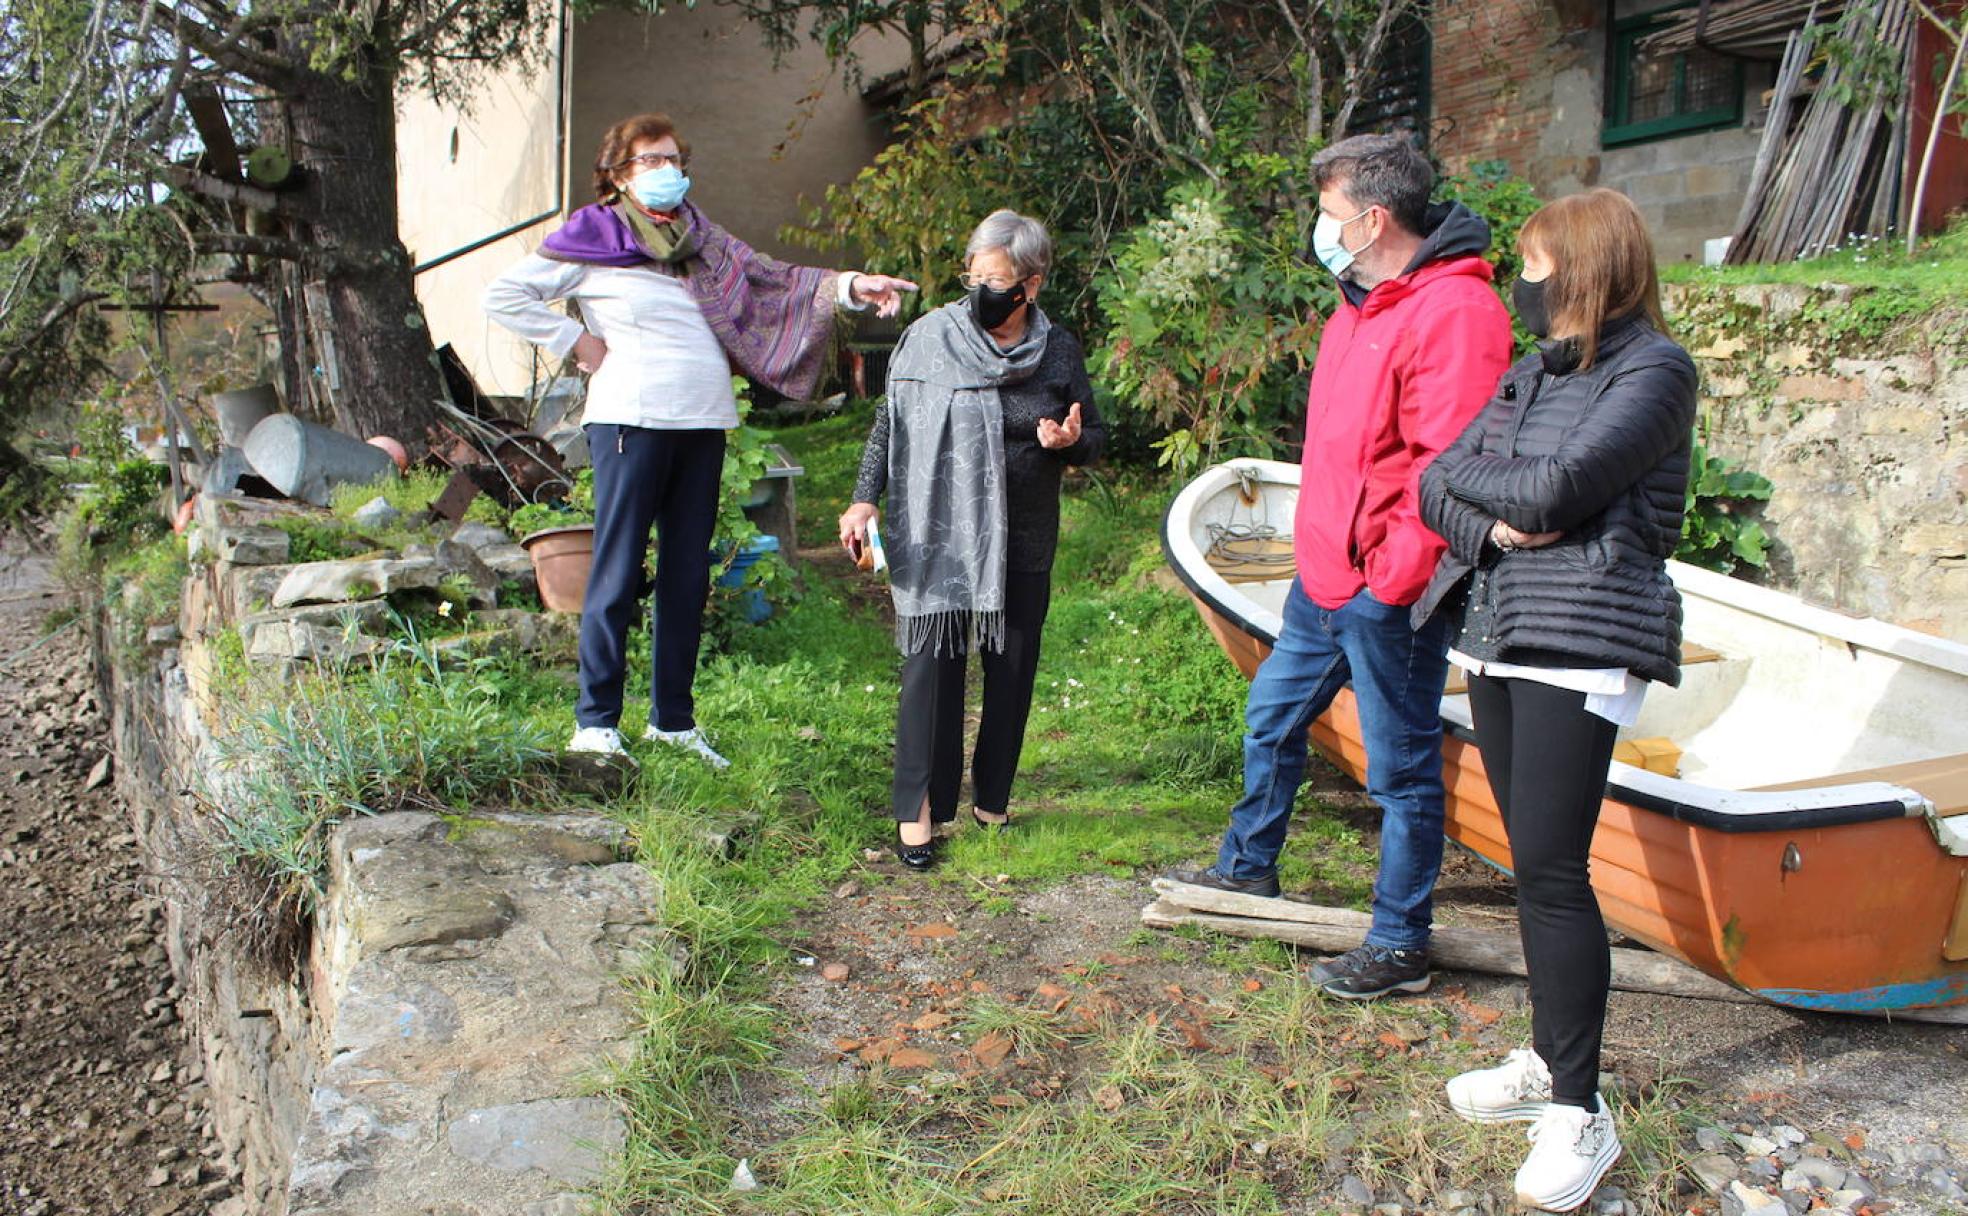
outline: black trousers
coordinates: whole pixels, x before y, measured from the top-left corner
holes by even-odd
[[[964,771],[962,753],[967,654],[934,654],[927,649],[906,657],[901,674],[892,798],[893,817],[898,821],[916,820],[926,794],[935,824],[954,820]],[[987,812],[1000,813],[1006,809],[1030,710],[1043,626],[1049,605],[1050,571],[1034,573],[1006,572],[1005,645],[1002,652],[982,651],[983,705],[972,765],[973,805]]]
[[[695,725],[692,690],[702,631],[725,437],[718,429],[665,430],[595,423],[586,427],[593,467],[596,516],[593,560],[585,592],[579,639],[579,695],[575,717],[579,726],[616,727],[622,714],[628,632],[637,599],[645,584],[645,564],[652,524],[659,534],[652,614],[652,723],[662,730],[686,730]]]
[[[1555,1100],[1593,1108],[1610,976],[1610,957],[1603,919],[1589,880],[1589,857],[1615,741],[1616,725],[1584,710],[1584,694],[1524,679],[1471,676],[1469,694],[1477,743],[1504,821],[1517,886],[1520,932],[1533,1001],[1533,1045],[1552,1073]]]

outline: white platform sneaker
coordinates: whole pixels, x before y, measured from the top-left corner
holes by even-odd
[[[1585,1204],[1623,1151],[1604,1095],[1596,1095],[1598,1110],[1589,1112],[1580,1107],[1550,1102],[1527,1133],[1533,1147],[1514,1178],[1518,1203],[1552,1212],[1569,1212]]]
[[[664,743],[692,753],[703,759],[715,769],[722,770],[729,767],[730,762],[711,747],[700,728],[695,727],[681,731],[664,731],[651,724],[644,731],[643,738],[648,741]]]
[[[1467,1072],[1450,1080],[1446,1087],[1450,1103],[1457,1114],[1466,1120],[1483,1123],[1537,1120],[1552,1097],[1552,1080],[1547,1067],[1533,1049],[1512,1050],[1500,1066]]]
[[[627,756],[619,730],[609,727],[578,727],[564,750],[569,752],[598,754],[614,756]]]

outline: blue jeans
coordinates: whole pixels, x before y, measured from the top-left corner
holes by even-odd
[[[1364,590],[1332,611],[1311,602],[1294,579],[1285,604],[1280,638],[1252,681],[1247,703],[1244,748],[1245,794],[1233,809],[1217,862],[1220,873],[1242,880],[1274,874],[1308,755],[1307,729],[1349,679],[1354,689],[1368,761],[1366,789],[1383,811],[1380,861],[1366,943],[1396,949],[1418,949],[1428,945],[1433,891],[1444,848],[1440,701],[1446,677],[1447,622],[1441,613],[1418,633],[1410,628],[1408,607],[1383,604]]]

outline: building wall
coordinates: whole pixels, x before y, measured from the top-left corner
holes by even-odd
[[[570,114],[570,172],[577,204],[592,201],[592,161],[601,136],[611,123],[640,111],[659,110],[669,114],[691,145],[691,198],[723,226],[759,250],[793,260],[831,264],[829,257],[779,241],[778,228],[799,218],[801,200],[818,201],[828,185],[848,181],[885,145],[889,130],[884,115],[864,103],[815,47],[803,46],[785,57],[776,71],[754,28],[719,5],[703,4],[693,9],[669,5],[661,16],[601,11],[574,30],[570,63],[574,84]],[[871,79],[907,61],[900,45],[871,42],[859,49]]]
[[[554,217],[417,275],[417,291],[436,344],[451,343],[487,393],[523,394],[533,377],[531,348],[485,318],[477,300],[485,285],[508,265],[536,246],[563,209],[560,88],[562,31],[556,29],[552,54],[534,71],[507,70],[488,77],[466,110],[412,94],[398,99],[399,229],[415,263],[431,262],[526,219],[551,212]]]
[[[553,372],[534,350],[485,318],[477,301],[486,284],[539,243],[567,211],[592,201],[591,170],[598,139],[610,123],[641,110],[666,109],[692,144],[692,199],[740,238],[773,255],[831,265],[840,255],[817,255],[780,242],[777,229],[799,218],[801,199],[817,200],[829,184],[850,180],[886,142],[886,124],[812,47],[788,55],[776,70],[756,31],[718,5],[672,6],[660,17],[607,11],[555,35],[560,50],[531,74],[510,71],[489,77],[469,107],[442,106],[415,95],[399,99],[400,228],[416,262],[425,263],[546,211],[554,216],[418,275],[418,290],[436,343],[451,343],[488,393],[522,396],[536,379]],[[863,57],[870,77],[903,63],[899,47],[871,43]]]
[[[1616,188],[1632,197],[1649,220],[1662,261],[1699,260],[1704,240],[1731,233],[1761,136],[1760,95],[1769,83],[1769,69],[1751,64],[1746,80],[1743,125],[1613,148],[1600,146],[1606,91],[1608,27],[1606,6],[1596,0],[1438,0],[1434,25],[1432,147],[1451,172],[1481,161],[1504,160],[1546,199],[1597,186]],[[1660,7],[1657,0],[1620,0],[1615,17]]]

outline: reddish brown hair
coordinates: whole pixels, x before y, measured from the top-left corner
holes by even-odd
[[[651,142],[669,136],[675,139],[680,154],[687,160],[691,149],[667,115],[659,112],[649,112],[623,119],[610,127],[602,137],[594,165],[593,183],[598,203],[611,204],[620,197],[620,191],[612,175],[629,157],[638,143]]]
[[[1598,188],[1559,199],[1541,208],[1524,223],[1518,235],[1519,250],[1536,250],[1556,266],[1545,290],[1553,338],[1574,338],[1580,347],[1581,367],[1592,366],[1601,329],[1608,320],[1638,314],[1661,332],[1666,333],[1653,246],[1643,215],[1628,197],[1611,189]]]

